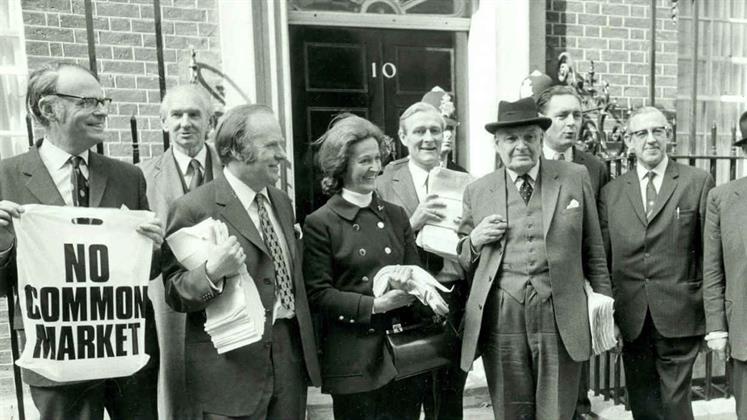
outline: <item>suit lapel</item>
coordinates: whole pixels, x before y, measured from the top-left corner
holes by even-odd
[[[489,183],[489,194],[487,198],[481,201],[481,210],[477,212],[472,212],[478,214],[482,217],[492,214],[500,214],[508,221],[507,208],[507,183],[508,175],[504,167],[492,173],[494,178]],[[507,235],[503,235],[498,246],[488,246],[489,253],[487,256],[487,267],[498,267],[506,245]],[[481,220],[474,220],[475,226]]]
[[[541,159],[540,171],[541,194],[543,214],[543,224],[544,234],[546,238],[553,217],[557,210],[556,208],[560,189],[560,184],[558,180],[559,175],[547,160]]]
[[[276,189],[268,188],[268,191],[275,215],[281,228],[283,235],[285,236],[287,247],[289,251],[291,260],[295,261],[296,256],[295,243],[295,234],[293,226],[288,222],[295,219],[289,206],[279,205],[283,201],[282,193]],[[289,261],[290,265],[293,262]]]
[[[673,194],[678,184],[679,172],[675,162],[670,159],[667,165],[661,187],[657,197],[656,202],[650,220],[654,220],[655,218],[661,211]]]
[[[159,159],[154,168],[154,183],[157,187],[159,191],[159,199],[164,203],[170,203],[174,201],[179,197],[183,195],[183,183],[174,157],[172,148],[169,148]]]
[[[100,156],[91,151],[89,154],[89,178],[90,198],[89,207],[99,207],[103,197],[108,181],[108,172],[103,163]]]
[[[243,236],[252,243],[265,254],[270,255],[256,227],[249,216],[248,212],[243,206],[224,177],[221,176],[214,181],[216,186],[216,204],[224,208],[219,214]]]
[[[39,203],[64,206],[65,204],[64,200],[51,177],[48,170],[44,165],[38,152],[38,147],[33,147],[28,153],[22,166],[24,175],[27,177],[26,186],[31,193],[35,196]]]
[[[410,215],[414,213],[419,203],[418,202],[417,195],[409,168],[408,164],[404,164],[392,175],[392,189],[399,198],[406,211]]]
[[[645,227],[648,223],[643,206],[642,198],[640,190],[640,182],[637,176],[637,170],[632,169],[624,175],[626,179],[625,190],[627,196],[635,213]]]

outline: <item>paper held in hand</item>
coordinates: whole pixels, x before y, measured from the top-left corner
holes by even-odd
[[[429,173],[428,184],[429,194],[437,194],[440,201],[444,203],[446,207],[442,210],[445,214],[444,220],[438,222],[426,224],[421,230],[416,239],[417,245],[426,250],[447,259],[456,260],[456,247],[459,239],[456,233],[458,226],[457,222],[462,214],[462,200],[464,191],[467,185],[475,179],[470,174],[442,168],[435,168]]]
[[[587,297],[588,312],[593,354],[598,355],[615,347],[617,343],[614,331],[614,301],[611,297],[594,292],[588,280],[585,280],[584,290],[585,290]]]
[[[221,354],[260,341],[264,331],[265,313],[256,285],[244,266],[238,275],[225,279],[223,292],[213,300],[205,309],[206,314],[205,331],[209,334],[218,353]],[[173,253],[182,265],[189,270],[200,267],[206,261],[209,251],[218,244],[228,239],[227,229],[223,223],[209,217],[195,226],[181,229],[166,238]]]

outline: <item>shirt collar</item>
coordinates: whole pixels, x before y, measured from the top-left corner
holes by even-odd
[[[665,173],[668,162],[668,156],[665,154],[663,159],[654,168],[650,170],[645,168],[642,164],[638,163],[636,166],[636,170],[639,180],[643,181],[644,177],[646,177],[649,171],[653,171],[659,179],[663,179],[663,176]]]
[[[412,159],[408,159],[408,167],[412,176],[414,185],[421,186],[425,185],[426,180],[429,174],[429,172],[414,163]]]
[[[266,186],[258,192],[255,191],[233,174],[231,172],[228,167],[224,167],[223,172],[226,179],[244,208],[247,209],[251,206],[255,199],[257,194],[263,194],[269,203],[270,202]]]
[[[372,201],[373,192],[363,194],[347,189],[343,188],[341,194],[342,198],[351,203],[361,208],[369,206]]]
[[[201,149],[195,157],[191,157],[174,147],[173,150],[174,157],[182,173],[183,174],[187,174],[191,160],[196,159],[200,163],[200,167],[204,170],[206,164],[207,152],[207,147],[203,145]]]
[[[528,172],[528,173],[533,182],[536,182],[539,170],[540,165],[540,161],[539,158],[537,162]],[[505,169],[508,173],[513,183],[514,182],[515,183],[519,175],[519,174],[512,170],[508,168]]]
[[[566,161],[572,160],[573,147],[571,146],[563,152],[558,152],[548,146],[547,142],[543,142],[543,147],[542,147],[544,159],[552,160],[556,160],[556,156],[560,153],[563,153]]]
[[[47,139],[44,140],[38,150],[42,160],[48,164],[50,168],[57,170],[62,169],[68,162],[72,155],[63,150],[55,145]],[[86,166],[88,166],[89,151],[86,150],[78,155],[82,158]]]
[[[367,206],[361,207],[343,198],[342,192],[334,195],[327,201],[327,205],[332,211],[348,221],[353,221],[362,209],[367,208],[371,210],[380,220],[384,220],[385,202],[373,192],[372,194],[371,201]]]

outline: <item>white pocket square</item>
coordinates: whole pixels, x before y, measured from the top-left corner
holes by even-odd
[[[571,209],[577,208],[580,206],[578,201],[576,199],[572,199],[566,208],[566,210]]]

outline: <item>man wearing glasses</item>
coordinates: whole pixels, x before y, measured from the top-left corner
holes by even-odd
[[[85,68],[73,64],[51,63],[32,73],[29,78],[27,96],[28,112],[44,127],[45,137],[26,153],[0,162],[0,294],[16,286],[15,238],[11,217],[23,217],[23,204],[39,204],[67,206],[120,208],[124,206],[132,210],[147,210],[146,185],[142,172],[135,166],[94,153],[88,149],[104,141],[104,128],[111,99],[104,97],[102,88],[96,77]],[[158,364],[158,349],[152,306],[148,300],[146,314],[145,351],[151,356],[146,366],[131,376],[104,380],[64,383],[55,382],[29,370],[23,370],[24,381],[30,386],[31,395],[42,419],[102,419],[105,408],[111,419],[156,419],[156,384]],[[154,217],[150,222],[140,225],[137,231],[153,240],[154,253],[159,250],[163,241],[162,224]],[[160,272],[159,261],[155,254],[151,270],[151,279]],[[13,325],[17,327],[23,322],[17,306]]]
[[[693,419],[690,392],[693,365],[705,333],[702,287],[703,234],[707,194],[714,185],[712,177],[701,169],[680,164],[668,158],[666,150],[671,134],[671,128],[662,112],[652,107],[641,107],[633,112],[628,121],[628,135],[626,142],[637,158],[636,167],[604,186],[599,199],[599,215],[613,286],[615,302],[615,317],[623,337],[623,357],[628,395],[634,419]]]

